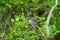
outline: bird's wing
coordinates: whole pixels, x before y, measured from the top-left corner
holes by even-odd
[[[33,18],[32,20],[35,22],[40,23],[39,21]]]

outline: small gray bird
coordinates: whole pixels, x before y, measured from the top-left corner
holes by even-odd
[[[40,23],[38,20],[36,20],[32,15],[28,17],[29,19],[29,21],[31,25],[36,27],[37,30],[40,26],[39,22]],[[40,34],[42,34],[42,31],[40,29]],[[41,40],[43,40],[43,37],[41,35]]]
[[[32,16],[32,15],[28,17],[29,19],[29,21],[32,26],[36,26],[37,28],[40,27],[39,21],[37,20]]]

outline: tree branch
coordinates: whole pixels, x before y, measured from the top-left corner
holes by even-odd
[[[53,5],[53,7],[51,9],[47,18],[46,27],[46,34],[48,38],[50,35],[49,27],[47,26],[49,26],[50,18],[54,9],[55,9],[58,3],[58,0],[56,0],[55,5]]]

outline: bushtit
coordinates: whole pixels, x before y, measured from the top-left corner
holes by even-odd
[[[29,21],[31,25],[36,27],[37,30],[40,26],[39,22],[40,23],[38,20],[36,20],[32,15],[28,17],[29,19]],[[40,34],[42,34],[42,31],[40,29]],[[41,37],[41,40],[43,40],[43,37]]]
[[[36,26],[37,28],[40,27],[39,22],[40,21],[36,20],[32,15],[28,17],[29,19],[29,21],[32,26]]]

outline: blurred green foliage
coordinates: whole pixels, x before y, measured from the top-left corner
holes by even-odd
[[[4,28],[5,24],[7,23],[5,22],[7,20],[8,23],[11,23],[9,25],[8,24],[5,31],[6,31],[6,33],[4,38],[4,40],[41,40],[41,35],[44,38],[44,40],[46,40],[47,39],[47,36],[46,36],[46,19],[47,19],[47,17],[50,10],[49,9],[51,9],[52,6],[55,4],[55,0],[0,0],[0,25],[2,25]],[[60,26],[59,24],[60,24],[60,21],[59,21],[60,20],[59,15],[60,15],[60,10],[58,14],[58,10],[59,8],[57,7],[54,9],[52,16],[51,16],[51,21],[50,21],[49,30],[50,30],[50,37],[49,37],[51,39],[51,38],[54,38],[54,35],[55,35],[60,32],[60,29],[59,29]],[[40,25],[41,27],[40,26],[38,30],[36,29],[36,27],[32,27],[28,20],[27,20],[27,18],[25,18],[24,14],[25,14],[24,9],[28,9],[28,13],[30,15],[33,14],[36,19],[40,21]],[[2,35],[2,32],[1,31],[2,29],[0,31],[0,36]],[[40,33],[40,29],[42,31],[42,34]],[[59,5],[60,1],[58,2]],[[9,27],[9,25],[12,25]],[[47,9],[47,8],[49,8],[49,9]],[[46,6],[46,9],[45,9]],[[46,9],[47,9],[47,12]],[[10,28],[10,27],[12,27]],[[48,6],[48,7],[47,7]],[[49,11],[48,10],[49,10]],[[49,40],[49,39],[48,40]]]

